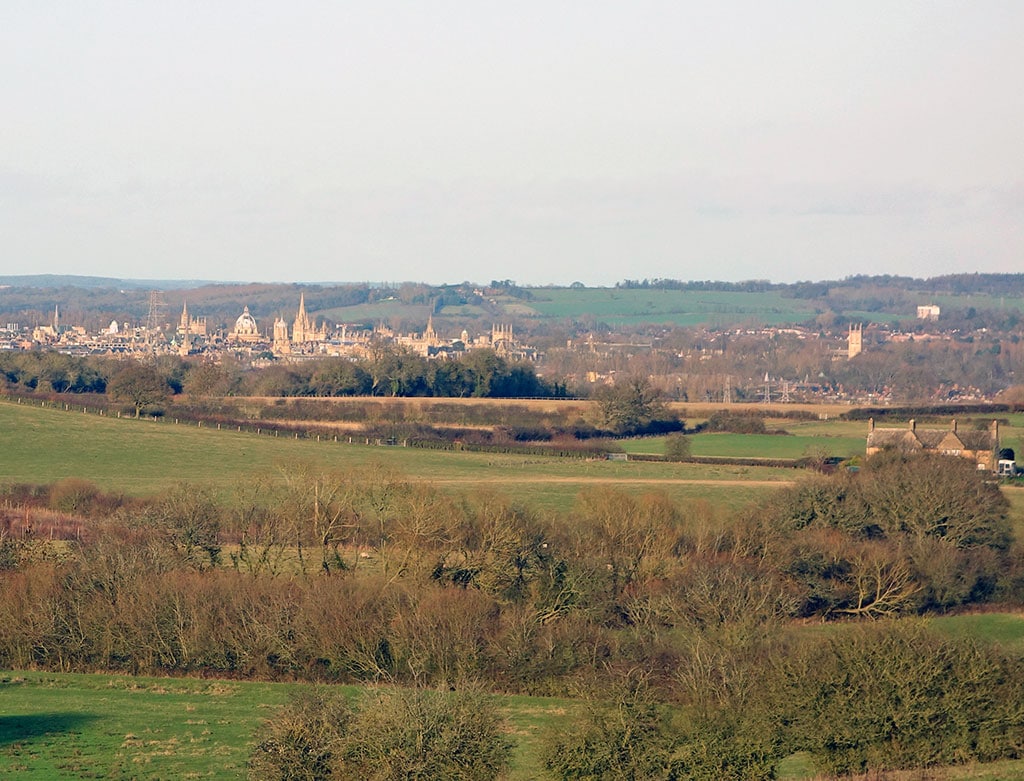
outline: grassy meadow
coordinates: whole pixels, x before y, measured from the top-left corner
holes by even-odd
[[[434,317],[457,324],[460,320],[486,318],[524,318],[534,320],[583,320],[622,325],[660,323],[684,326],[707,324],[722,326],[738,324],[767,325],[803,322],[814,318],[819,311],[813,301],[784,297],[778,292],[742,292],[607,288],[531,288],[528,300],[500,294],[483,303],[445,305]],[[327,309],[314,313],[338,322],[373,323],[401,317],[426,322],[430,306],[405,304],[396,298],[373,303]]]
[[[173,423],[173,418],[153,419],[112,418],[74,408],[68,411],[2,401],[0,405],[0,429],[5,443],[0,451],[0,483],[47,483],[71,476],[90,480],[102,488],[134,495],[151,495],[181,482],[196,482],[227,490],[244,477],[279,477],[297,464],[342,471],[370,467],[389,468],[413,481],[423,481],[452,490],[492,490],[538,508],[566,509],[583,489],[600,484],[634,492],[663,491],[677,500],[702,499],[733,508],[741,507],[767,486],[784,485],[796,478],[793,469],[571,459],[544,456],[431,450],[346,443],[345,439],[320,441]]]
[[[775,291],[750,293],[743,292],[600,288],[579,289],[555,288],[530,291],[534,296],[524,303],[543,318],[595,320],[613,324],[663,323],[684,326],[703,324],[719,325],[745,323],[766,325],[799,322],[813,318],[817,312],[812,301],[784,297]]]
[[[777,459],[798,459],[820,450],[829,456],[844,458],[864,455],[865,439],[856,437],[784,436],[765,434],[706,433],[690,436],[692,455],[703,457],[756,458]],[[664,455],[666,437],[648,437],[627,440],[620,443],[627,453]]]

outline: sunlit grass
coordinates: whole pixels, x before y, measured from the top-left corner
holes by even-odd
[[[444,490],[467,491],[486,488],[541,508],[566,509],[580,493],[600,484],[635,493],[664,491],[677,500],[706,499],[735,508],[766,487],[796,479],[792,469],[594,460],[547,456],[484,453],[353,444],[326,438],[321,441],[173,423],[173,418],[135,420],[0,402],[0,431],[4,432],[0,461],[0,483],[49,483],[70,476],[85,478],[106,490],[136,495],[154,494],[183,481],[226,491],[247,480],[259,478],[281,479],[301,465],[350,475],[365,469],[389,469],[409,480],[428,482]]]

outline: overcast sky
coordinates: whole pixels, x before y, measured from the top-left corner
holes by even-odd
[[[454,282],[512,278],[522,284],[609,284],[628,278],[820,280],[881,273],[933,276],[952,272],[1024,272],[1024,1],[960,2],[781,0],[775,2],[394,0],[158,0],[1,0],[0,5],[0,273],[71,273],[125,277],[289,281]]]

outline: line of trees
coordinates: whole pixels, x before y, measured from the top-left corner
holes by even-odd
[[[368,359],[325,358],[312,361],[258,368],[229,359],[217,363],[166,356],[145,364],[102,357],[73,356],[55,352],[13,352],[0,354],[0,383],[17,392],[110,394],[119,401],[117,376],[126,384],[145,375],[149,386],[155,374],[163,380],[162,395],[185,393],[196,397],[221,396],[383,396],[488,397],[493,398],[566,396],[565,384],[540,378],[532,364],[509,361],[488,350],[473,350],[457,360],[433,360],[384,345]]]

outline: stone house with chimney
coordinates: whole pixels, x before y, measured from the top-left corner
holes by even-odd
[[[979,470],[996,471],[999,452],[999,424],[994,419],[986,430],[964,430],[959,428],[954,418],[949,429],[919,429],[912,418],[907,428],[876,428],[872,417],[869,422],[866,451],[868,457],[883,450],[894,449],[907,453],[930,452],[973,460]]]

